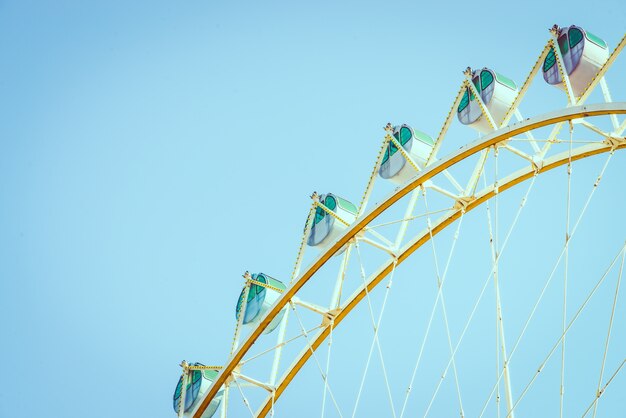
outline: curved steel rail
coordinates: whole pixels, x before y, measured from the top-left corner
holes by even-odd
[[[308,268],[294,282],[282,295],[226,364],[194,413],[193,418],[200,418],[219,388],[226,383],[229,377],[266,327],[297,293],[332,256],[377,217],[403,197],[422,184],[460,161],[496,144],[520,134],[549,125],[581,118],[617,114],[626,114],[626,103],[618,102],[570,107],[519,122],[487,135],[481,139],[469,144],[430,166],[413,179],[399,188],[355,222],[326,252],[320,254]],[[313,340],[292,364],[278,383],[274,396],[274,401],[279,397],[313,353],[326,338],[330,332],[330,325],[320,330]],[[570,157],[570,152],[565,152],[546,159],[538,169],[530,167],[520,170],[504,179],[499,185],[499,193],[524,181],[538,173],[545,172],[567,163]],[[391,272],[394,263],[391,258],[386,264],[382,265],[361,290],[355,293],[337,312],[333,322],[335,328],[365,296],[366,292],[370,291]],[[624,142],[616,147],[602,143],[595,143],[572,150],[571,159],[575,160],[610,151],[617,148],[626,148]],[[430,234],[422,234],[409,242],[399,252],[397,264],[401,263],[426,242],[430,239]],[[432,236],[437,234],[461,216],[462,210],[457,209],[433,226]],[[491,188],[484,191],[469,202],[465,208],[465,212],[472,210],[495,195],[495,191]],[[271,409],[272,396],[269,396],[257,412],[257,416],[264,417]]]

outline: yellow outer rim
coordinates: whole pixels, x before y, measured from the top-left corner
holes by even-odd
[[[192,418],[200,418],[212,399],[258,338],[266,327],[297,293],[332,256],[377,217],[399,200],[428,180],[457,163],[473,155],[498,143],[520,134],[549,125],[580,118],[616,114],[626,114],[626,103],[618,102],[570,107],[525,120],[501,129],[461,148],[438,162],[433,164],[408,183],[396,190],[387,198],[357,220],[328,250],[320,255],[293,283],[282,295],[258,325],[246,339],[224,367],[196,410]],[[297,373],[311,356],[312,352],[308,347],[293,364],[279,383],[274,396],[274,400],[278,399]],[[335,328],[365,296],[366,292],[365,288],[350,300],[337,314],[334,321]],[[400,264],[429,239],[428,235],[405,246],[398,258],[397,264]],[[379,271],[366,287],[369,292],[393,269],[393,261],[378,270]],[[528,171],[499,186],[500,193],[533,176],[534,170]],[[572,161],[610,151],[611,147],[607,145],[590,149],[572,156]],[[458,210],[432,228],[433,236],[460,217],[462,210]],[[465,208],[466,213],[494,196],[493,191],[472,200]],[[566,158],[548,162],[538,169],[538,173],[543,173],[566,163],[570,155]],[[330,332],[330,327],[325,327],[311,344],[312,350],[316,350]],[[265,402],[256,415],[263,418],[271,409],[271,402]],[[617,148],[625,148],[626,144],[622,144]]]

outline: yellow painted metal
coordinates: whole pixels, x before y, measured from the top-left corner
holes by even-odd
[[[220,366],[216,366],[210,365],[206,366],[202,365],[203,366],[197,365],[193,365],[195,366],[188,366],[187,369],[190,370],[220,370],[224,367]]]
[[[436,235],[459,218],[463,212],[471,211],[494,196],[538,174],[551,170],[567,163],[573,161],[606,152],[610,152],[614,149],[626,149],[626,143],[621,143],[615,148],[608,144],[602,145],[592,149],[583,150],[577,154],[571,154],[567,151],[560,154],[555,160],[550,160],[540,168],[531,166],[515,174],[498,186],[498,190],[492,189],[486,193],[468,201],[464,206],[458,205],[455,211],[432,228],[432,236]],[[394,262],[399,265],[404,261],[414,252],[431,238],[430,234],[426,233],[407,244],[400,252],[397,259],[392,259],[375,273],[365,287],[361,290],[338,311],[333,319],[333,328],[337,328],[342,321],[365,297],[377,285],[392,271]],[[330,328],[327,326],[314,336],[309,346],[307,346],[278,383],[274,395],[274,401],[279,398],[298,372],[310,358],[313,352],[323,343],[330,333]],[[265,417],[269,411],[268,398],[257,411],[256,417]]]
[[[306,242],[311,230],[314,217],[315,209],[316,209],[315,198],[312,203],[307,217],[305,229],[302,236],[301,241],[294,266],[291,276],[290,283],[294,280],[299,273],[302,259],[304,254],[304,250],[306,246]]]
[[[350,224],[337,215],[335,212],[331,210],[319,201],[316,201],[316,206],[320,207],[322,210],[335,219],[346,226],[349,226]]]
[[[393,142],[394,144],[405,159],[407,163],[409,163],[413,169],[417,172],[421,171],[421,170],[406,151],[399,141],[395,139],[392,135],[387,135],[386,139],[389,141]]]
[[[626,45],[626,34],[625,34],[609,57],[605,63],[595,76],[590,82],[585,90],[578,99],[578,103],[583,103],[594,89],[602,78],[606,72],[611,66],[617,57]]]
[[[244,275],[246,279],[243,295],[241,296],[241,300],[242,306],[238,316],[234,334],[231,346],[231,357],[233,353],[238,347],[240,332],[242,327],[246,312],[248,295],[250,291],[250,285],[249,281],[251,277],[247,270]]]
[[[377,174],[381,164],[386,149],[388,145],[388,139],[389,138],[385,137],[380,148],[374,167],[371,172],[365,190],[358,208],[357,217],[361,215],[363,212],[372,190],[377,177]],[[387,130],[387,126],[385,129]]]
[[[626,114],[626,103],[619,102],[592,105],[569,107],[505,127],[461,148],[444,159],[437,161],[413,179],[396,190],[384,200],[365,214],[348,228],[340,238],[323,253],[286,290],[229,360],[215,380],[194,414],[194,418],[200,418],[217,392],[226,382],[231,373],[237,368],[245,355],[267,326],[313,276],[331,257],[382,213],[417,187],[457,163],[473,155],[498,143],[529,131],[561,122],[586,117],[616,114]],[[320,331],[311,344],[291,366],[279,383],[271,399],[277,399],[316,349],[323,342],[330,332],[330,327],[326,326]],[[391,271],[396,260],[393,260],[380,268],[364,288],[350,299],[345,306],[338,310],[334,320],[334,329],[361,300]],[[538,173],[545,172],[569,162],[569,153],[559,159],[551,159],[538,168],[524,169],[508,180],[504,180],[499,186],[500,193],[532,177],[537,169]],[[463,208],[459,208],[432,228],[433,237],[460,217],[462,212],[471,210],[493,197],[494,191],[490,191],[472,200]],[[610,145],[600,145],[579,148],[579,152],[571,155],[572,161],[609,151],[615,149]],[[400,264],[429,239],[428,235],[416,238],[405,246],[398,256],[396,264]],[[272,408],[271,402],[265,402],[256,414],[263,418]],[[626,148],[626,144],[622,143],[617,148]]]
[[[449,111],[435,142],[435,144],[428,158],[427,162],[427,166],[432,163],[435,159],[451,123],[465,91],[469,84],[469,82],[465,79],[462,83],[455,99]]]
[[[263,283],[259,281],[252,279],[248,279],[248,281],[251,285],[252,284],[262,287],[273,290],[279,293],[283,293],[285,291],[284,290],[273,286],[266,283]]]
[[[520,89],[513,103],[504,118],[500,125],[500,127],[507,125],[520,103],[533,81],[535,76],[539,70],[542,66],[544,61],[550,50],[552,44],[548,42],[537,59],[534,65],[528,75],[524,83]]]
[[[569,76],[566,70],[564,60],[557,42],[556,41],[556,35],[554,35],[554,38],[549,41],[549,43],[554,51],[558,70],[561,77],[562,83],[564,85],[566,94],[568,99],[568,104],[572,105],[576,104],[576,100],[569,81]]]
[[[471,82],[471,70],[468,66],[469,73],[468,75],[466,71],[466,76],[468,77],[468,81],[467,85],[474,97],[476,101],[480,108],[482,116],[487,120],[492,130],[492,131],[498,129],[495,125],[495,121],[493,120],[492,116],[486,107],[486,105],[483,101],[479,91],[477,89],[473,82]]]

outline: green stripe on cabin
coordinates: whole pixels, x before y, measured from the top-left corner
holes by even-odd
[[[497,81],[505,85],[513,90],[514,90],[518,89],[514,81],[505,76],[504,76],[499,73],[495,72]]]
[[[272,278],[268,276],[264,276],[268,279],[267,284],[271,286],[285,291],[286,287],[283,283],[276,279]]]
[[[357,211],[357,209],[355,205],[348,201],[344,199],[337,196],[335,196],[337,199],[340,207],[343,209],[356,215]]]
[[[205,369],[204,371],[203,369],[204,378],[214,381],[216,378],[218,374],[218,370],[209,369]]]
[[[587,39],[601,47],[606,49],[608,47],[605,41],[593,34],[587,31],[586,30],[586,35]]]
[[[415,138],[426,144],[430,145],[434,145],[434,140],[428,135],[418,130],[414,130]]]

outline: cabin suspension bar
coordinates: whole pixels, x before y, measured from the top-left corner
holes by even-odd
[[[252,284],[269,289],[270,289],[279,293],[283,293],[285,289],[281,289],[273,286],[266,283],[261,282],[251,278],[249,280],[248,278],[248,283]]]
[[[466,88],[468,83],[466,79],[461,83],[461,86],[453,103],[441,128],[434,145],[429,156],[425,165],[428,166],[435,158],[450,125],[452,123],[453,115],[461,100]]]
[[[350,226],[350,224],[348,223],[340,217],[333,211],[320,202],[316,200],[315,205],[319,207],[332,217],[334,218],[346,226]]]
[[[178,406],[178,418],[182,418],[184,414],[186,393],[186,389],[188,377],[188,364],[184,359],[181,364],[182,370],[183,368],[181,379],[181,395],[179,399]]]
[[[304,253],[304,249],[306,246],[306,241],[311,229],[312,225],[313,215],[315,211],[315,201],[311,205],[308,216],[307,217],[305,229],[301,241],[294,266],[291,276],[290,283],[294,282],[293,281],[299,274],[301,264]],[[312,198],[317,195],[314,191]]]
[[[491,114],[487,108],[481,97],[480,93],[476,87],[471,81],[472,73],[472,69],[468,66],[464,73],[468,82],[467,84],[473,95],[475,96],[476,102],[479,106],[481,110],[482,115],[486,118],[492,130],[497,130],[497,126]]]
[[[406,151],[399,141],[395,138],[394,139],[393,135],[387,134],[385,137],[386,140],[392,142],[398,149],[398,150],[409,164],[411,165],[413,169],[417,172],[422,171],[419,167],[411,157]]]
[[[525,134],[529,141],[535,153],[536,154],[540,152],[540,149],[537,143],[533,134],[530,131],[525,133]],[[524,119],[521,113],[518,109],[515,109],[514,113],[518,122],[520,122],[524,120]]]
[[[250,280],[252,280],[250,273],[247,270],[243,275],[246,280],[243,293],[241,300],[242,305],[236,325],[232,343],[231,347],[230,358],[234,354],[238,347],[239,342],[239,338],[241,330],[245,316],[247,307],[247,300],[250,290]]]
[[[532,83],[534,77],[541,67],[544,60],[549,52],[551,45],[549,41],[545,46],[528,75],[524,83],[520,89],[518,93],[511,106],[505,115],[503,120],[500,125],[500,127],[506,126],[517,109],[527,91]]]
[[[207,366],[203,365],[190,365],[186,367],[189,370],[220,370],[224,367],[222,366],[215,366],[211,365]]]
[[[376,162],[373,168],[364,193],[361,200],[357,213],[357,217],[363,214],[363,212],[366,206],[374,184],[377,177],[377,173],[380,167],[383,156],[387,147],[387,139],[385,138],[382,143],[377,157]]]
[[[552,27],[551,31],[553,38],[549,41],[555,54],[556,61],[560,76],[565,87],[565,91],[568,99],[568,105],[571,106],[576,104],[576,98],[573,92],[569,77],[566,70],[564,66],[564,60],[559,47],[558,46],[556,29]]]

